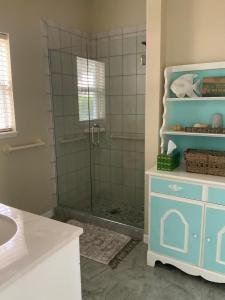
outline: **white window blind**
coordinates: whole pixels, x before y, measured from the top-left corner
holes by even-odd
[[[12,87],[11,70],[10,54],[9,43],[9,38],[7,34],[1,34],[0,32],[0,133],[3,132],[7,132],[15,130],[14,126],[15,122],[14,118],[13,95]]]
[[[94,60],[78,57],[77,58],[77,72],[78,92],[79,114],[79,121],[98,120],[105,118],[105,63]]]

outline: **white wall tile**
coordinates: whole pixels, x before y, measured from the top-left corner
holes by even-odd
[[[123,114],[135,114],[137,113],[137,109],[136,104],[137,104],[136,97],[137,96],[123,96]]]
[[[73,75],[73,70],[72,55],[67,53],[61,53],[61,59],[62,73],[64,74]]]
[[[122,76],[114,76],[116,77],[111,77],[110,80],[110,95],[122,95],[123,91],[123,80]]]
[[[137,115],[137,133],[144,133],[145,121],[144,115]]]
[[[135,36],[129,36],[131,37],[124,38],[123,41],[123,53],[126,54],[136,54],[137,48],[137,37]]]
[[[137,89],[137,80],[136,75],[131,75],[133,76],[124,76],[123,79],[123,94],[126,95],[136,95]]]
[[[145,94],[145,75],[137,75],[137,94]]]
[[[116,133],[121,133],[122,129],[122,117],[119,115],[112,115],[110,119],[111,121],[111,132]]]
[[[122,96],[110,96],[110,113],[114,115],[115,114],[122,114],[122,106],[123,100]]]
[[[62,83],[63,91],[63,95],[73,95],[75,91],[75,84],[73,76],[67,75],[62,75]]]
[[[123,131],[125,134],[128,133],[135,133],[136,131],[136,115],[124,115],[123,118]]]
[[[107,38],[101,38],[103,39],[98,39],[97,42],[97,57],[99,58],[103,57],[107,57],[109,54],[109,39]]]
[[[123,56],[123,75],[132,75],[137,74],[137,69],[136,58],[136,54],[131,54],[133,55],[127,55]]]
[[[52,91],[53,95],[62,95],[62,80],[61,75],[57,74],[52,74],[51,77]]]
[[[50,64],[51,72],[56,73],[61,73],[61,62],[60,51],[56,50],[52,50],[48,53],[50,53]]]
[[[61,96],[52,96],[53,104],[53,112],[54,116],[63,116],[63,97]]]
[[[144,114],[145,112],[145,95],[137,95],[137,114]]]
[[[110,56],[122,55],[123,49],[123,43],[122,36],[117,36],[112,38],[110,38]]]
[[[110,69],[109,67],[110,72],[110,76],[117,76],[122,75],[122,69],[123,63],[122,56],[113,56],[115,57],[110,57]]]

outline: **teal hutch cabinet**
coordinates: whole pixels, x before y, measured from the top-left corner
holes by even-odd
[[[158,171],[155,167],[146,172],[149,186],[149,217],[148,250],[147,258],[149,266],[155,266],[156,261],[171,264],[192,275],[201,276],[209,281],[225,283],[225,177],[187,173],[183,164],[172,172]],[[208,123],[214,113],[222,113],[225,121],[225,97],[218,97],[204,98],[200,97],[192,98],[174,98],[169,89],[171,82],[182,74],[189,73],[197,73],[200,77],[209,76],[225,76],[225,63],[208,64],[181,66],[167,68],[165,72],[165,85],[163,125],[160,131],[161,141],[161,153],[165,152],[168,140],[174,140],[182,154],[187,148],[225,150],[225,134],[214,134],[170,131],[171,125],[181,123],[187,126],[196,123]]]

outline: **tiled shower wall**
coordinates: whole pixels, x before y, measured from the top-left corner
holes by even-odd
[[[126,223],[140,227],[143,226],[144,182],[144,109],[145,87],[145,67],[141,63],[141,56],[146,54],[145,46],[141,43],[146,40],[146,34],[145,27],[127,28],[106,33],[101,33],[97,34],[96,59],[105,62],[106,70],[106,112],[107,114],[105,123],[106,129],[106,135],[102,137],[102,141],[99,148],[95,149],[94,161],[95,177],[95,203],[94,208],[98,214]],[[109,211],[116,212],[113,216]]]
[[[90,210],[91,187],[90,182],[90,155],[88,134],[84,134],[84,129],[88,128],[88,123],[79,123],[77,85],[76,62],[76,56],[87,57],[87,46],[88,40],[86,34],[75,30],[69,30],[52,22],[48,23],[47,29],[48,37],[48,51],[50,75],[53,118],[54,137],[55,143],[58,196],[58,204],[68,207],[75,208],[81,210]]]
[[[100,146],[92,149],[92,182],[93,190],[92,201],[94,214],[140,227],[143,227],[144,181],[144,104],[145,82],[145,67],[141,63],[141,55],[145,55],[145,46],[141,45],[146,38],[145,27],[121,29],[109,32],[89,35],[75,30],[69,30],[51,22],[48,26],[48,53],[50,65],[51,91],[53,110],[55,145],[57,162],[58,204],[80,210],[90,211],[91,201],[90,162],[90,148],[88,136],[84,133],[84,129],[88,128],[88,123],[79,123],[76,69],[76,57],[79,56],[92,58],[105,62],[106,72],[106,119],[98,123],[106,129],[106,133],[101,133]],[[82,140],[67,143],[68,139],[73,139],[74,137]],[[113,210],[116,214],[110,214]]]

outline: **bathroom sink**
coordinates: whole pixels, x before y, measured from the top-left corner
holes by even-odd
[[[4,215],[1,215],[0,213],[0,246],[1,246],[11,239],[16,233],[17,229],[17,225],[14,220]]]

